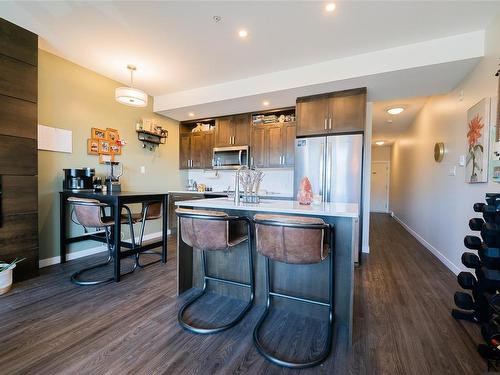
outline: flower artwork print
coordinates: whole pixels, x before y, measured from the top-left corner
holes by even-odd
[[[485,98],[469,109],[467,113],[467,152],[465,174],[465,182],[472,183],[487,182],[488,176],[488,168],[489,124],[489,119],[490,103],[489,98]]]

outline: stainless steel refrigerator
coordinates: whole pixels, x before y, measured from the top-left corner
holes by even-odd
[[[363,135],[358,133],[353,135],[339,135],[304,138],[297,138],[295,142],[294,197],[296,197],[303,177],[308,177],[312,186],[313,194],[322,196],[323,202],[358,203],[361,211],[362,171],[363,149]],[[356,249],[353,255],[357,263],[359,252],[356,245]],[[359,222],[361,223],[361,214]]]

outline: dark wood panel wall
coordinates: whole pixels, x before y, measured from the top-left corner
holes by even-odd
[[[37,109],[38,39],[37,35],[0,18],[0,192],[0,261],[11,261],[17,258],[26,258],[18,264],[14,273],[15,280],[22,280],[36,275],[38,271],[38,237],[37,218],[38,212],[37,191]]]

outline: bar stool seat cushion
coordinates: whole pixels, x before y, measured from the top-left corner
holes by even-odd
[[[180,216],[181,226],[181,232],[182,240],[188,245],[194,248],[207,251],[227,250],[231,247],[235,246],[247,239],[248,234],[244,232],[240,223],[231,223],[225,220],[215,220],[209,218],[227,218],[228,214],[224,212],[203,210],[196,210],[177,208],[176,213],[180,214],[199,215],[201,218],[184,217]],[[207,220],[202,218],[207,216]]]
[[[307,264],[318,263],[322,261],[328,256],[329,246],[324,243],[324,228],[299,228],[280,226],[279,223],[288,224],[311,225],[325,225],[325,222],[320,218],[296,216],[284,215],[262,214],[258,214],[253,217],[256,222],[256,244],[257,250],[263,255],[271,259],[286,263],[295,264]],[[274,222],[278,225],[271,225],[259,224],[258,221],[269,221]]]

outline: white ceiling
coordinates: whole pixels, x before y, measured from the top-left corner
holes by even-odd
[[[400,99],[394,100],[374,102],[372,112],[373,110],[372,122],[372,143],[379,141],[383,141],[387,144],[391,144],[394,142],[398,135],[405,131],[412,123],[424,105],[428,98],[429,97],[414,97],[412,98]],[[404,112],[397,115],[391,115],[387,113],[387,109],[394,107],[401,107],[405,108]],[[392,123],[388,122],[390,119]]]
[[[1,1],[0,16],[35,32],[40,35],[42,48],[116,80],[127,83],[128,75],[125,66],[130,63],[137,64],[136,85],[153,96],[206,86],[354,55],[477,30],[482,30],[500,8],[500,2],[465,1],[449,2],[436,2],[411,1],[394,2],[360,1],[338,2],[335,14],[325,14],[323,2],[296,2],[286,1],[272,2],[228,1],[178,2],[150,2],[140,1],[103,2],[65,1],[57,2]],[[249,30],[247,41],[237,38],[237,30],[243,27]],[[221,15],[222,21],[217,24],[211,20],[213,15]]]

